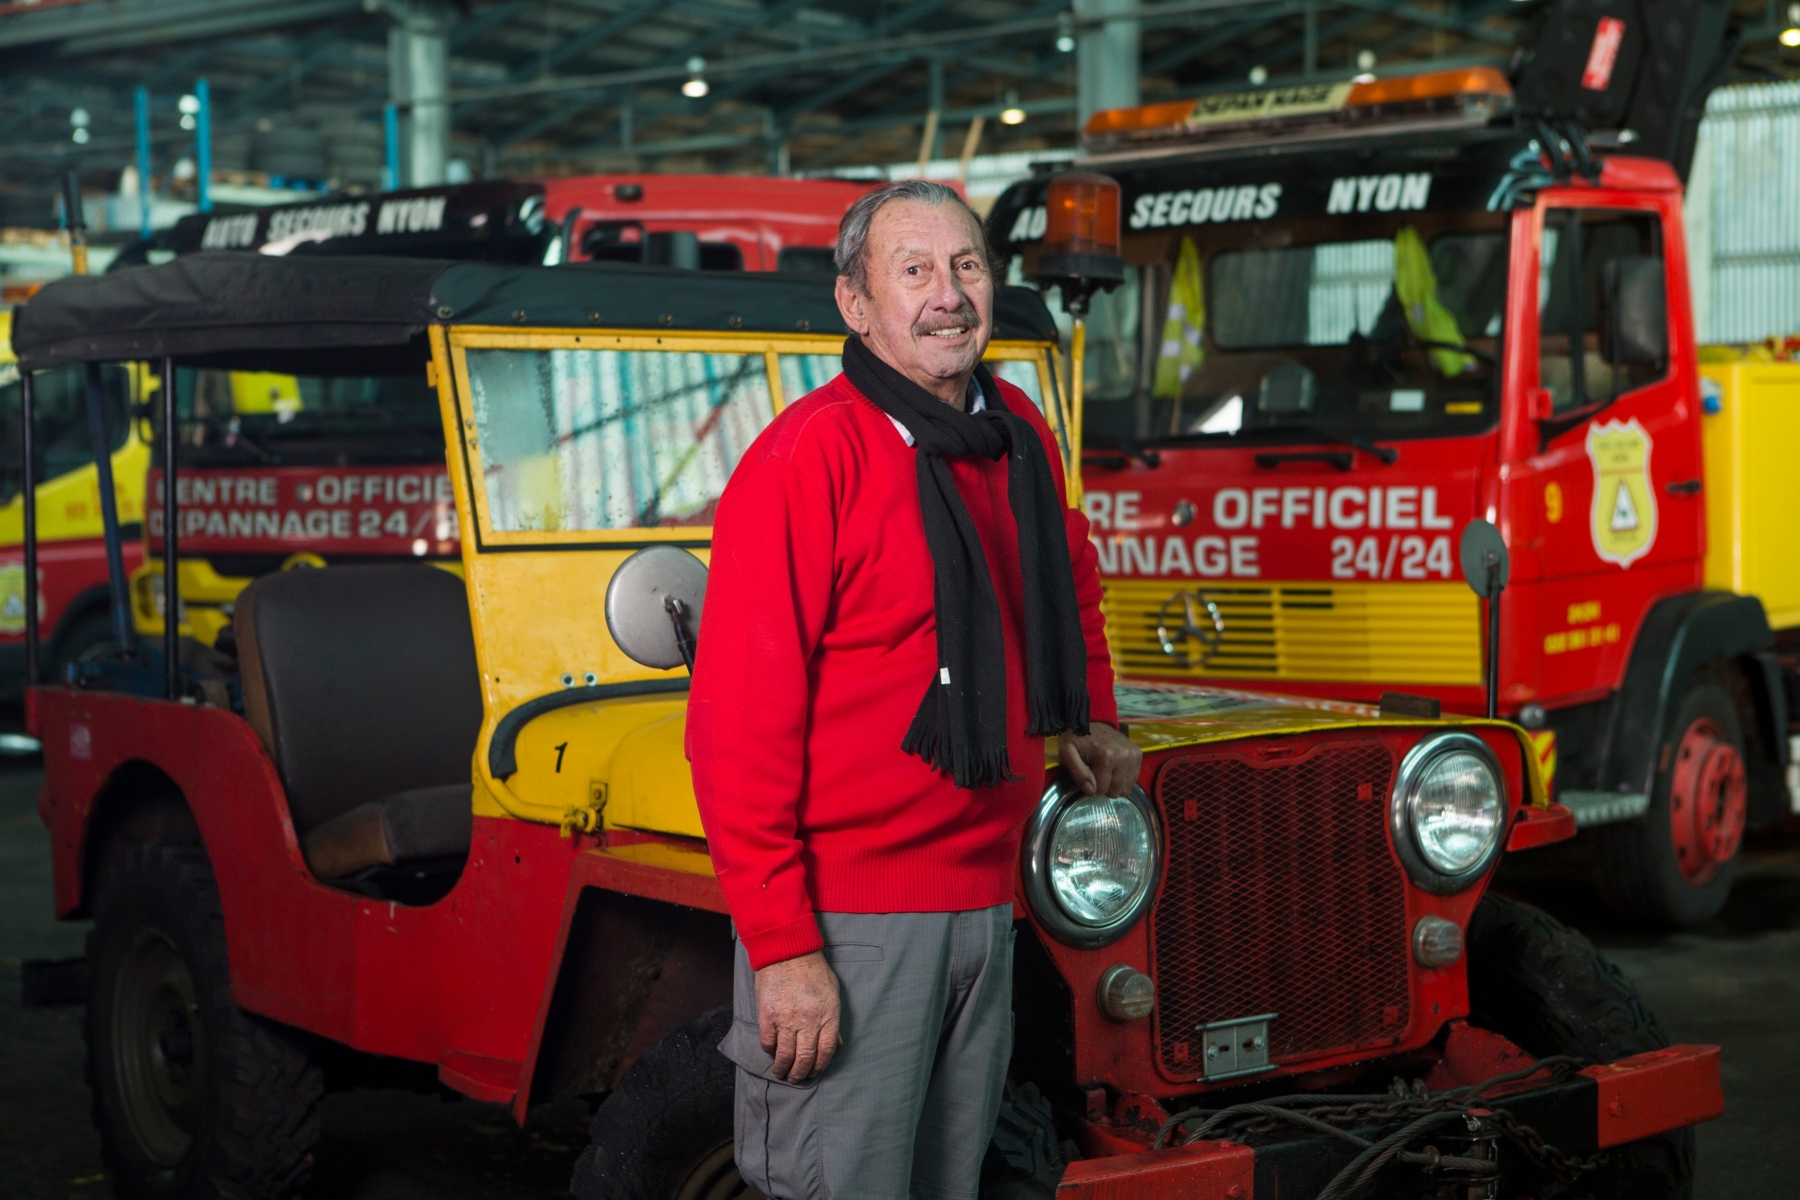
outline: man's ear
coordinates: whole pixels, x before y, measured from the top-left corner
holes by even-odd
[[[867,335],[869,324],[865,306],[867,298],[851,285],[847,277],[839,274],[835,282],[835,299],[847,327],[860,336]]]

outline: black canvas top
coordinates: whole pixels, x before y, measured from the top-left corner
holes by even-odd
[[[41,369],[64,362],[175,358],[187,362],[277,370],[279,361],[307,362],[320,373],[318,351],[330,352],[333,361],[359,361],[358,371],[401,370],[424,359],[423,331],[429,323],[690,331],[845,333],[828,277],[746,272],[700,272],[622,264],[531,267],[407,258],[350,256],[278,257],[238,253],[204,253],[100,276],[68,277],[48,285],[15,311],[11,343],[24,369]],[[1040,295],[1027,288],[1002,288],[996,303],[996,337],[1019,340],[1055,340],[1056,327]]]

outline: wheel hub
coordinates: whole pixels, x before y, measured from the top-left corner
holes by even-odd
[[[111,1031],[120,1097],[131,1132],[146,1157],[161,1168],[179,1166],[191,1147],[199,1125],[205,1088],[205,1055],[192,976],[174,946],[158,931],[145,931],[125,955],[116,978]]]
[[[761,1193],[744,1181],[735,1163],[733,1142],[727,1141],[705,1154],[675,1190],[673,1200],[763,1200]]]
[[[1681,874],[1690,885],[1701,886],[1711,881],[1738,852],[1747,819],[1747,777],[1742,755],[1710,718],[1696,719],[1683,734],[1675,753],[1670,786],[1670,814],[1673,845]]]

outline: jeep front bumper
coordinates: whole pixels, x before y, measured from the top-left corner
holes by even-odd
[[[1483,1102],[1507,1110],[1561,1151],[1579,1157],[1717,1117],[1723,1113],[1718,1046],[1680,1045],[1627,1058],[1611,1065],[1585,1068],[1548,1085],[1508,1091]],[[1304,1200],[1317,1194],[1358,1153],[1356,1145],[1326,1135],[1303,1135],[1253,1147],[1233,1142],[1207,1141],[1150,1151],[1084,1159],[1069,1165],[1058,1188],[1058,1200]]]

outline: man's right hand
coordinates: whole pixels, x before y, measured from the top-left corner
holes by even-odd
[[[761,1047],[775,1058],[771,1070],[777,1079],[798,1083],[825,1071],[842,1042],[839,1035],[840,999],[838,979],[820,951],[771,964],[754,973]]]

